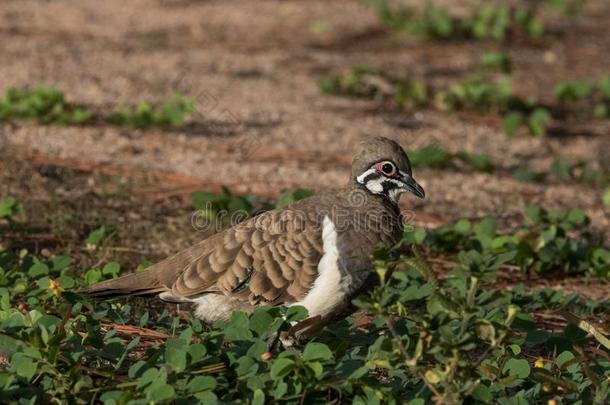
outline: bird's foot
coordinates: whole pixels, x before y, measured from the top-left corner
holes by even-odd
[[[277,332],[267,340],[268,351],[272,352],[277,348],[277,344],[281,342],[283,347],[287,350],[298,350],[297,348],[304,345],[308,339],[323,328],[325,325],[320,315],[315,317],[306,319],[293,325],[288,331],[279,331]]]

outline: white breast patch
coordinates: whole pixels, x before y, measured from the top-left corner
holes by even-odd
[[[352,277],[343,275],[339,268],[339,253],[337,247],[337,234],[335,226],[330,219],[326,216],[323,221],[323,228],[322,233],[324,253],[318,265],[318,275],[307,295],[300,301],[293,304],[303,306],[308,309],[309,317],[313,317],[318,315],[325,316],[340,306],[345,305],[345,298]]]
[[[238,300],[224,295],[211,293],[213,294],[205,294],[197,298],[189,300],[197,305],[195,313],[196,317],[203,320],[207,323],[212,323],[219,320],[229,319],[232,312],[238,309],[242,309],[244,304]]]

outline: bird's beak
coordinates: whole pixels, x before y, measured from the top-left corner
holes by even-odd
[[[407,191],[412,193],[420,198],[425,198],[425,192],[423,188],[419,185],[411,175],[401,172],[401,179],[402,187]]]

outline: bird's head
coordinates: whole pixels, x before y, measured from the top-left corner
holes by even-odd
[[[361,142],[352,162],[352,181],[370,193],[388,198],[392,202],[397,203],[401,193],[410,192],[421,198],[425,197],[424,189],[416,182],[412,175],[412,171],[408,157],[399,144],[392,140],[382,137],[377,137]]]

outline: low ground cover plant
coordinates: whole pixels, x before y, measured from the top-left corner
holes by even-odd
[[[503,118],[502,126],[506,134],[511,136],[523,129],[535,136],[545,135],[553,119],[564,120],[575,119],[606,118],[610,117],[610,78],[604,76],[592,82],[561,82],[555,86],[555,102],[551,105],[543,104],[535,98],[515,95],[509,77],[504,75],[494,75],[493,71],[510,72],[510,60],[504,53],[487,53],[482,55],[478,72],[446,88],[435,89],[420,80],[392,75],[379,70],[364,66],[355,67],[340,74],[326,74],[319,77],[319,86],[322,93],[329,95],[349,96],[372,99],[382,103],[393,105],[400,108],[435,107],[445,111],[473,111],[497,114]]]
[[[572,162],[564,158],[559,157],[554,159],[551,165],[550,172],[554,178],[564,181],[575,181],[595,187],[602,188],[607,187],[610,183],[610,173],[606,170],[599,168],[595,168],[585,162]]]
[[[390,101],[400,106],[411,106],[424,105],[429,102],[428,90],[424,84],[420,81],[408,78],[403,78],[391,75],[366,66],[359,66],[351,69],[340,75],[322,75],[319,80],[320,89],[324,94],[343,95],[348,95],[357,97],[370,98],[385,102]]]
[[[142,102],[134,107],[121,107],[107,116],[93,111],[84,106],[75,105],[67,102],[64,93],[57,89],[46,85],[39,85],[28,89],[8,89],[0,98],[0,121],[7,121],[21,119],[34,119],[44,124],[69,125],[84,125],[96,122],[103,122],[124,127],[145,129],[155,127],[178,127],[183,125],[188,117],[194,110],[194,100],[177,93],[159,103]]]
[[[576,295],[547,289],[530,291],[519,285],[509,289],[495,286],[498,272],[511,263],[523,263],[546,272],[545,255],[563,246],[568,252],[564,257],[572,267],[575,260],[591,265],[589,256],[572,256],[574,241],[564,233],[586,224],[586,218],[577,209],[565,214],[531,209],[525,227],[512,235],[498,235],[491,219],[473,224],[462,223],[430,232],[407,229],[402,243],[390,251],[379,250],[373,259],[380,286],[355,301],[360,312],[323,330],[320,334],[294,349],[269,348],[269,338],[307,316],[305,309],[261,307],[249,315],[237,312],[227,321],[208,326],[169,306],[162,309],[143,301],[89,302],[73,292],[80,286],[118,275],[119,265],[110,261],[93,269],[80,269],[67,255],[38,256],[27,250],[0,249],[0,399],[4,403],[174,403],[353,403],[364,404],[485,403],[518,404],[537,402],[602,403],[610,399],[610,344],[603,330],[610,326],[610,303],[583,299]],[[422,256],[428,245],[445,252],[452,265],[440,274]],[[521,239],[527,242],[541,237],[546,245],[537,250],[507,248],[524,229],[529,235]],[[110,231],[95,231],[82,243],[100,243]],[[562,320],[550,326],[543,322],[549,317]],[[14,207],[15,200],[3,200],[3,206]],[[566,269],[582,271],[582,265]]]
[[[548,125],[552,118],[549,108],[541,104],[534,99],[525,99],[513,94],[511,83],[507,77],[497,81],[489,80],[479,75],[475,75],[440,92],[438,96],[441,107],[450,111],[457,110],[475,110],[498,113],[504,117],[503,128],[507,135],[514,135],[520,127],[525,127],[533,136],[541,136],[545,134]]]
[[[532,2],[525,1],[518,4],[488,3],[482,3],[473,8],[468,15],[460,17],[451,14],[447,9],[432,2],[427,2],[422,10],[412,6],[397,6],[386,0],[367,0],[366,3],[374,9],[383,24],[393,29],[409,34],[437,40],[479,40],[510,41],[517,33],[532,38],[538,38],[545,33],[544,23],[540,17],[541,8],[549,8],[561,11],[567,15],[577,15],[580,9],[581,2],[558,1]]]
[[[427,167],[439,169],[452,168],[460,168],[467,167],[473,171],[486,172],[493,172],[495,168],[494,164],[488,155],[468,152],[463,150],[456,153],[452,153],[436,145],[428,145],[421,148],[410,151],[408,156],[413,167]]]
[[[446,169],[451,168],[455,169],[489,173],[498,172],[503,172],[525,182],[551,182],[555,181],[579,183],[588,186],[602,189],[610,185],[610,174],[605,170],[594,166],[591,162],[577,161],[572,161],[562,157],[558,157],[553,160],[547,170],[541,171],[534,171],[530,169],[527,160],[515,166],[502,167],[494,162],[490,156],[482,153],[474,153],[463,150],[453,153],[437,145],[428,145],[421,148],[409,151],[410,160],[413,167],[425,167],[437,169]]]
[[[497,71],[504,73],[510,73],[512,69],[512,62],[510,57],[507,53],[503,52],[486,52],[481,55],[479,62],[479,67],[484,70]]]
[[[8,89],[0,98],[0,120],[23,119],[36,119],[44,123],[68,125],[78,125],[90,122],[93,118],[93,113],[89,111],[84,107],[73,105],[67,102],[63,93],[55,88],[43,85],[39,85],[29,89]]]
[[[555,86],[555,95],[558,101],[567,108],[574,110],[576,114],[583,118],[597,117],[598,118],[610,118],[610,76],[604,76],[595,80],[589,81],[567,81],[559,83]]]
[[[405,243],[424,245],[432,251],[448,252],[453,250],[458,253],[463,250],[474,250],[481,254],[498,255],[510,255],[508,263],[527,273],[559,272],[568,273],[587,273],[607,277],[610,273],[610,250],[604,247],[602,237],[591,231],[589,227],[590,220],[581,210],[576,209],[566,212],[544,209],[540,207],[532,206],[526,210],[523,222],[509,232],[499,233],[496,219],[489,218],[473,223],[467,219],[429,231],[419,229],[409,235]]]
[[[20,210],[20,205],[14,197],[9,196],[0,201],[0,219],[11,220],[13,216],[17,214]]]
[[[129,107],[121,108],[107,117],[107,121],[112,124],[127,127],[144,129],[154,127],[178,127],[184,124],[186,119],[194,110],[194,100],[177,93],[158,104],[143,102],[134,107]]]
[[[432,91],[423,82],[406,78],[398,79],[394,76],[366,67],[357,67],[339,75],[325,75],[320,77],[319,83],[321,91],[325,94],[360,97],[374,99],[380,102],[391,102],[399,107],[434,106],[447,111],[470,110],[501,114],[504,118],[503,128],[508,135],[514,135],[520,127],[524,127],[534,136],[543,136],[552,117],[548,108],[533,99],[526,99],[513,95],[510,79],[490,80],[480,73],[444,89],[439,89],[432,95]]]

